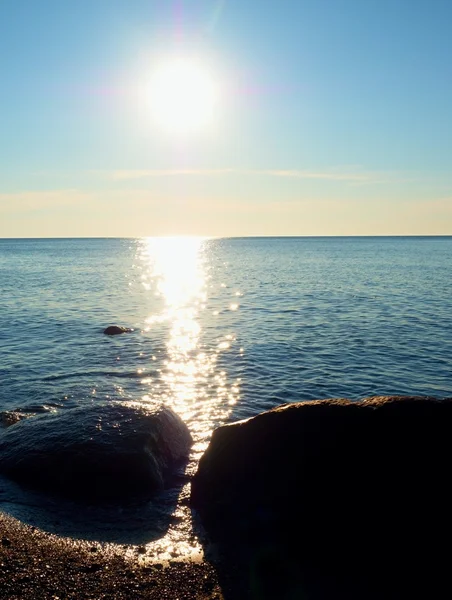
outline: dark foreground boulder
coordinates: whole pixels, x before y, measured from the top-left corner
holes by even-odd
[[[22,484],[81,500],[97,502],[147,496],[162,489],[179,462],[188,456],[192,441],[188,428],[179,417],[168,408],[162,407],[147,409],[138,404],[113,402],[95,404],[62,411],[57,414],[35,416],[13,425],[0,434],[0,471]]]
[[[132,329],[120,326],[119,326],[113,325],[115,326],[109,326],[105,329],[103,333],[110,336],[124,334],[122,333],[127,333],[133,331]]]
[[[192,483],[191,499],[211,537],[227,546],[247,547],[250,572],[259,598],[427,598],[452,597],[450,569],[452,530],[452,488],[450,481],[452,462],[452,399],[440,401],[429,398],[407,397],[379,397],[358,402],[331,400],[284,405],[249,420],[217,428]]]

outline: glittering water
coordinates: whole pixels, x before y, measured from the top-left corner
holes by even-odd
[[[435,238],[256,238],[205,240],[196,238],[57,240],[0,240],[0,410],[15,409],[31,412],[54,411],[101,399],[127,399],[168,404],[186,420],[196,441],[189,469],[193,470],[214,426],[249,416],[283,402],[328,397],[358,398],[378,394],[430,394],[441,397],[452,395],[452,277],[452,237]],[[112,338],[102,335],[103,329],[112,323],[134,328],[134,332]],[[0,496],[3,508],[11,506],[10,497]]]

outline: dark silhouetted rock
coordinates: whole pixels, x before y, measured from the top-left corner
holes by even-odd
[[[23,419],[28,418],[30,415],[22,413],[18,411],[4,411],[0,413],[0,426],[6,428],[11,426],[15,424]]]
[[[215,430],[192,483],[191,500],[211,537],[227,546],[233,544],[248,549],[249,567],[258,588],[267,590],[268,597],[285,597],[284,585],[289,587],[287,598],[375,598],[452,597],[449,542],[452,538],[452,488],[449,482],[452,462],[452,399],[440,401],[422,397],[377,397],[359,402],[330,400],[283,405],[249,420],[224,426]]]
[[[188,456],[192,441],[190,433],[180,417],[165,407],[144,408],[140,405],[132,403],[111,402],[94,404],[71,409],[66,409],[56,414],[35,416],[19,422],[5,430],[0,436],[0,471],[20,483],[73,498],[93,502],[149,495],[162,489],[179,462]]]
[[[115,326],[110,326],[105,329],[103,333],[110,336],[117,335],[130,332],[133,331],[132,329],[114,325]]]

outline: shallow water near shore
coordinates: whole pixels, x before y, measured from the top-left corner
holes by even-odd
[[[0,411],[18,410],[27,415],[58,411],[99,401],[122,400],[167,404],[187,422],[195,441],[186,476],[192,475],[214,427],[226,422],[249,417],[283,402],[333,397],[359,398],[383,394],[420,394],[441,397],[452,396],[452,286],[451,281],[452,237],[414,238],[258,238],[214,239],[184,238],[148,239],[0,240],[0,335],[2,354],[0,369]],[[147,504],[91,509],[28,492],[4,479],[0,483],[0,510],[59,534],[124,544],[148,545],[148,555],[167,559],[195,555],[201,550],[187,502],[190,486],[183,481]],[[103,336],[103,329],[111,323],[133,328],[133,332],[113,337]]]

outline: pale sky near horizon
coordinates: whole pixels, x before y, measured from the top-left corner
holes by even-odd
[[[218,236],[268,235],[452,235],[452,2],[448,0],[248,0],[164,0],[1,0],[0,5],[0,237],[120,236],[187,235]],[[152,111],[149,85],[157,68],[181,57],[208,74],[216,94],[210,120],[192,129],[166,131]],[[162,102],[179,108],[197,100],[189,88]]]

